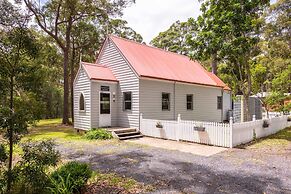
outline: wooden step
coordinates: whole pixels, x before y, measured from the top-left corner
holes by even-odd
[[[114,133],[117,134],[131,132],[136,132],[137,131],[136,128],[122,128],[124,129],[113,130]]]
[[[144,136],[141,134],[138,135],[128,136],[121,137],[118,139],[123,140],[136,138],[140,138]]]
[[[118,133],[117,136],[120,137],[126,136],[137,135],[141,133],[137,131],[134,131],[132,132]]]

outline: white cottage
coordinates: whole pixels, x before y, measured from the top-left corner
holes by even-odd
[[[206,71],[198,62],[190,60],[188,57],[111,35],[106,38],[95,64],[81,62],[80,67],[74,82],[74,127],[77,129],[87,130],[91,128],[106,127],[112,126],[138,128],[139,126],[139,114],[142,113],[144,118],[174,120],[179,113],[183,119],[188,120],[221,122],[227,119],[227,113],[231,108],[231,91],[219,78],[210,72]]]

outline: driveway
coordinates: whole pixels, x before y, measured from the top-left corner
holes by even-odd
[[[176,150],[165,149],[139,144],[127,142],[117,142],[100,144],[68,142],[58,145],[63,157],[69,160],[77,160],[87,162],[91,164],[93,169],[103,172],[114,172],[123,176],[131,177],[140,182],[153,185],[156,189],[155,193],[244,193],[248,194],[255,193],[291,193],[291,147],[290,145],[278,154],[277,150],[268,150],[263,153],[256,150],[248,149],[230,149],[206,156],[183,152]]]
[[[193,143],[173,141],[171,140],[157,139],[159,138],[142,137],[144,138],[130,139],[125,141],[127,142],[134,143],[142,145],[149,146],[166,149],[179,151],[187,153],[191,153],[196,155],[205,156],[211,156],[216,154],[227,150],[227,148],[212,146],[205,145]]]

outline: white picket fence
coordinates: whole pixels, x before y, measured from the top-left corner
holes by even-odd
[[[287,121],[288,116],[284,115],[283,116],[271,118],[269,119],[259,120],[249,121],[251,122],[235,123],[233,125],[233,146],[240,145],[238,144],[246,143],[251,141],[255,138],[259,138],[267,136],[275,133],[284,128],[291,126],[291,122]],[[264,120],[266,120],[268,124],[269,122],[269,127],[264,128],[263,125]]]
[[[182,120],[179,114],[177,120],[166,120],[144,119],[141,113],[140,120],[140,130],[143,135],[153,137],[181,141],[179,140],[212,145],[226,147],[232,147],[244,143],[248,142],[253,140],[255,133],[257,138],[258,138],[272,134],[286,127],[291,126],[291,122],[287,122],[287,116],[283,116],[269,119],[270,126],[267,128],[263,128],[263,120],[258,120],[249,122],[239,123],[233,124],[232,120],[229,124],[213,122],[205,122]],[[161,127],[156,127],[158,123]]]

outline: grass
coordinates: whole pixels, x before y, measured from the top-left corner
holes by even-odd
[[[95,173],[94,171],[92,178],[90,179],[88,184],[100,185],[104,186],[109,187],[121,188],[127,192],[132,193],[142,193],[152,191],[154,190],[154,187],[150,185],[146,185],[142,184],[131,178],[122,177],[114,173],[101,173],[97,171]]]
[[[280,131],[275,134],[262,138],[258,139],[246,144],[239,146],[241,148],[280,148],[284,147],[283,148],[291,144],[291,126]]]
[[[70,141],[83,140],[81,133],[77,133],[73,127],[71,126],[66,126],[61,124],[61,119],[49,119],[45,120],[41,120],[34,126],[30,127],[29,132],[29,134],[24,137],[23,141],[29,140],[33,141],[46,140],[51,139],[61,141]]]

